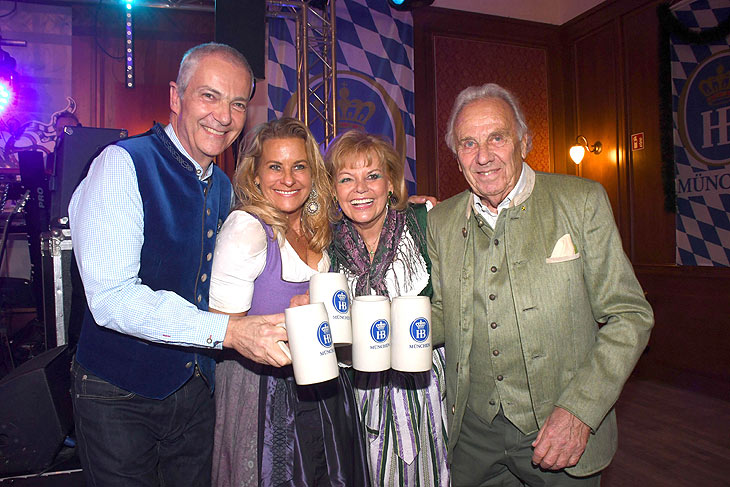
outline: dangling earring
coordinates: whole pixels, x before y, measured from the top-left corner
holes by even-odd
[[[310,216],[315,215],[319,211],[320,207],[319,202],[317,202],[318,194],[314,186],[311,191],[308,199],[305,205],[305,210]]]
[[[342,209],[337,198],[333,198],[334,203],[336,204],[337,212],[339,214],[343,213],[342,212]]]
[[[386,203],[386,209],[389,209],[391,204],[394,204],[393,192],[391,191],[389,191]]]

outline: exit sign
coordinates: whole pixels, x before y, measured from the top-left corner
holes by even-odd
[[[631,145],[632,151],[641,150],[643,150],[645,146],[644,139],[644,133],[642,132],[640,133],[632,134],[631,137]]]

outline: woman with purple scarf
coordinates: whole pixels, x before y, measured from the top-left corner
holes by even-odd
[[[210,307],[231,315],[281,312],[288,307],[292,296],[306,293],[311,275],[330,270],[330,261],[325,251],[331,240],[331,213],[330,182],[315,140],[306,126],[297,120],[286,118],[259,125],[249,135],[245,149],[240,154],[233,182],[238,203],[225,222],[218,236],[211,279]],[[364,446],[352,384],[344,371],[337,379],[311,386],[296,386],[290,366],[276,368],[256,364],[235,353],[226,350],[216,369],[216,419],[213,460],[213,486],[367,486],[369,482]]]
[[[385,139],[358,131],[350,131],[340,136],[330,144],[325,157],[325,163],[332,179],[334,194],[341,210],[340,221],[333,226],[333,239],[328,251],[332,262],[332,269],[346,274],[352,296],[375,294],[390,297],[413,295],[431,295],[430,264],[425,241],[426,219],[426,205],[408,205],[403,160]],[[447,443],[443,346],[434,350],[432,371],[422,373],[404,373],[393,370],[377,373],[354,372],[354,383],[361,420],[365,425],[369,468],[373,486],[449,486],[449,475],[446,456]]]

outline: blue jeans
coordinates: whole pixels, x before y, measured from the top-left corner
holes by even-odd
[[[141,487],[210,486],[212,462],[212,449],[215,414],[214,400],[206,383],[197,371],[190,380],[177,391],[163,400],[145,398],[115,386],[89,372],[74,360],[72,367],[72,397],[79,454],[88,487],[98,486]]]

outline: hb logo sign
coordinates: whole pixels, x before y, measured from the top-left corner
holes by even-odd
[[[319,326],[317,332],[317,337],[319,342],[323,347],[328,348],[332,346],[332,337],[330,327],[328,322],[322,322]]]
[[[387,340],[389,335],[389,325],[387,321],[382,319],[374,322],[370,330],[371,337],[376,343],[381,343]]]
[[[332,302],[334,309],[340,313],[347,313],[349,308],[349,301],[347,293],[343,290],[339,290],[333,294]]]
[[[426,340],[429,336],[429,321],[422,317],[413,321],[410,326],[410,334],[413,340],[417,342],[422,342]]]

